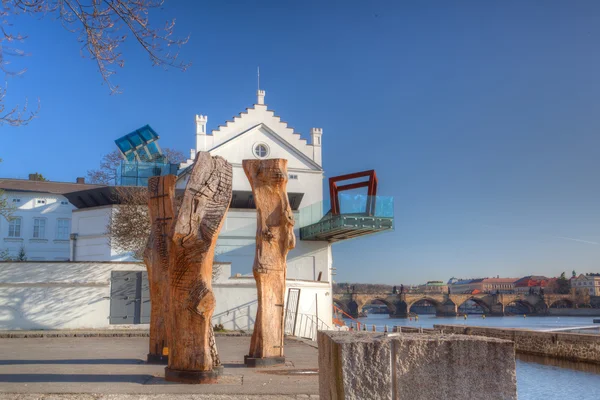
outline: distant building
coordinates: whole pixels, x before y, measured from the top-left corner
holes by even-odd
[[[587,291],[590,296],[600,296],[600,274],[581,274],[576,277],[571,279],[571,286],[576,292],[579,291],[580,295]]]
[[[470,293],[474,294],[479,293],[494,293],[498,292],[503,293],[512,293],[514,290],[514,284],[517,278],[484,278],[460,280],[453,278],[448,282],[453,282],[448,285],[450,289],[451,293],[460,294]]]
[[[447,293],[448,287],[449,286],[442,281],[429,281],[425,284],[421,285],[418,286],[418,292],[427,293]]]
[[[515,292],[520,293],[529,293],[531,290],[535,293],[540,293],[540,289],[547,290],[548,287],[551,280],[550,278],[543,276],[526,276],[519,279],[515,282],[514,287]]]
[[[38,174],[30,174],[29,180],[0,178],[0,190],[3,190],[9,205],[15,207],[10,221],[0,217],[0,250],[7,250],[9,257],[15,258],[23,247],[28,261],[67,261],[71,260],[70,242],[72,211],[76,208],[68,200],[65,194],[91,188],[96,188],[101,186],[85,184],[84,178],[78,178],[76,183],[40,181]]]
[[[514,284],[519,279],[515,278],[487,278],[483,279],[481,283],[482,287],[481,291],[485,292],[494,293],[498,292],[503,293],[510,293],[514,292]]]
[[[453,282],[449,286],[450,292],[454,294],[459,294],[472,293],[475,291],[481,291],[481,283],[483,279],[458,279],[454,278]]]

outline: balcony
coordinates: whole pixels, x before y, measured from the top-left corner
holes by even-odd
[[[300,209],[298,219],[300,230],[300,239],[308,241],[326,241],[332,243],[382,232],[393,231],[394,227],[394,206],[392,197],[359,195],[339,194],[339,214],[334,215],[328,202],[318,203]]]

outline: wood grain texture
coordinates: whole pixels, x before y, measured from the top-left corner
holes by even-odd
[[[151,307],[150,324],[149,359],[161,359],[163,354],[163,348],[168,346],[166,321],[169,311],[167,294],[168,290],[169,248],[169,237],[174,219],[175,209],[174,203],[175,199],[175,192],[176,176],[171,175],[156,177],[151,177],[148,182],[148,199],[149,215],[151,223],[151,233],[144,255],[144,261],[147,267],[150,292]]]
[[[251,185],[257,212],[257,225],[255,259],[253,266],[253,274],[256,280],[258,296],[258,309],[248,357],[256,358],[279,357],[284,357],[283,340],[284,334],[283,319],[286,276],[286,261],[288,250],[295,248],[295,238],[293,230],[294,219],[287,195],[287,160],[281,159],[269,159],[265,160],[243,160],[243,168]]]
[[[212,289],[212,275],[214,252],[218,236],[232,197],[232,166],[221,157],[211,157],[209,153],[199,152],[190,174],[181,205],[173,227],[170,246],[169,289],[169,358],[168,369],[175,371],[184,371],[205,372],[220,364],[216,347],[211,321],[215,306],[215,299]]]

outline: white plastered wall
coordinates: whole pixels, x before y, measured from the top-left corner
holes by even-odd
[[[75,254],[75,261],[137,261],[127,252],[123,252],[111,247],[107,233],[107,229],[110,220],[110,216],[114,211],[114,206],[103,206],[99,207],[87,208],[73,211],[71,231],[77,235],[76,240],[71,240],[71,254]]]
[[[30,263],[0,262],[0,330],[100,329],[148,328],[148,324],[128,325],[109,325],[110,305],[110,280],[112,271],[145,271],[145,267],[142,263],[120,262],[46,262]],[[213,317],[213,324],[223,324],[226,329],[249,331],[253,329],[257,308],[257,295],[255,282],[252,276],[230,277],[231,266],[225,263],[220,265],[220,273],[213,283],[213,289],[216,299],[216,307]],[[287,288],[300,288],[298,311],[299,315],[316,315],[328,324],[331,320],[331,292],[328,282],[312,282],[296,280],[287,280]],[[307,322],[299,316],[296,332],[299,336],[307,336]]]

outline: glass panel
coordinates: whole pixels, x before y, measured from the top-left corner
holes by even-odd
[[[144,141],[142,139],[137,132],[136,133],[128,135],[127,138],[133,143],[134,147],[137,147],[142,145]]]
[[[384,218],[394,218],[394,206],[393,197],[381,196],[374,196],[346,194],[340,193],[339,196],[340,210],[340,214],[347,215],[351,215],[368,216],[367,209],[367,200],[375,204],[373,217]],[[302,227],[310,225],[323,220],[331,219],[331,210],[330,201],[319,202],[299,209],[297,216],[297,227]]]
[[[130,142],[125,138],[127,137],[122,137],[124,138],[117,139],[115,142],[121,151],[121,152],[125,153],[130,150],[131,150],[131,146]]]

